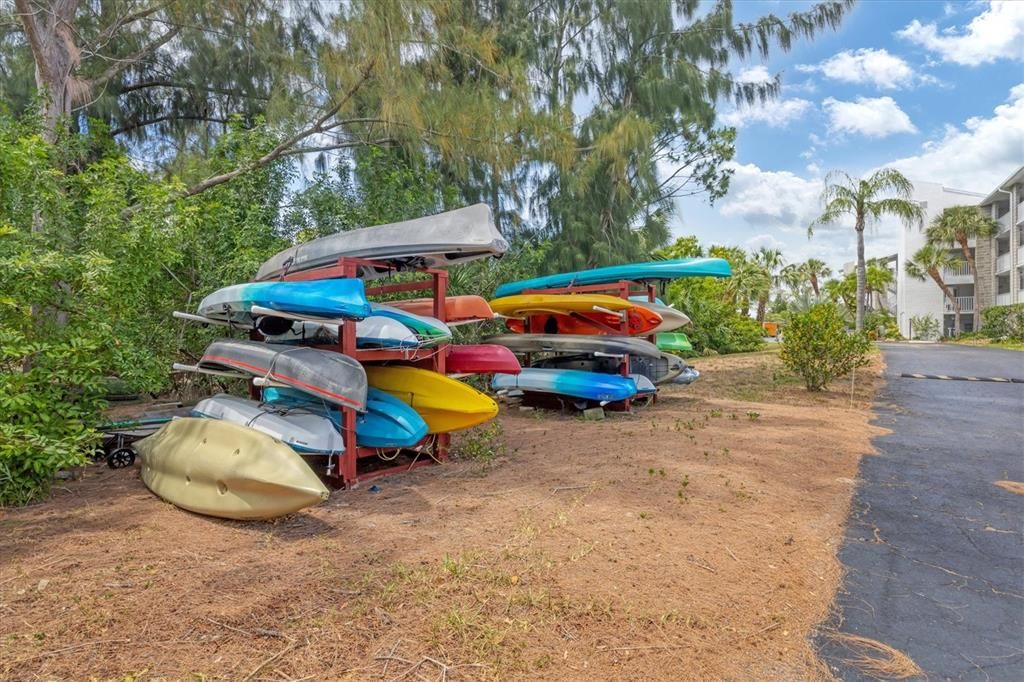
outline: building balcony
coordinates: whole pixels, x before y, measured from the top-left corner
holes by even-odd
[[[943,281],[949,284],[968,284],[973,282],[973,273],[968,262],[962,262],[959,266],[951,268],[944,268],[942,274]]]
[[[959,304],[961,313],[973,313],[974,309],[974,296],[961,296],[956,298]],[[950,314],[955,313],[952,303],[947,299],[944,304],[944,312]]]
[[[1024,201],[1021,201],[1017,206],[1017,213],[1016,211],[1017,219],[1017,225],[1024,225]]]
[[[997,257],[996,260],[995,273],[1000,274],[1008,272],[1011,268],[1011,253],[1007,252]]]
[[[1009,305],[1012,301],[1012,295],[1009,291],[1005,293],[997,294],[995,304],[1000,306],[1005,305]]]

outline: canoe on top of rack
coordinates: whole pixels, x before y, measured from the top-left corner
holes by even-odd
[[[336,352],[282,344],[263,343],[245,340],[221,339],[210,343],[198,364],[201,369],[239,371],[308,393],[329,402],[362,411],[366,410],[367,379],[362,365],[354,359]]]
[[[286,274],[309,270],[334,264],[341,256],[382,261],[398,269],[432,268],[443,267],[487,257],[503,255],[510,247],[494,225],[490,208],[483,203],[438,214],[395,223],[368,227],[333,234],[290,247],[267,260],[260,268],[256,276],[257,280],[275,279]],[[373,277],[385,275],[390,270],[360,266],[359,277]]]
[[[550,369],[524,368],[519,375],[495,374],[491,384],[493,390],[511,390],[516,389],[527,392],[544,393],[596,401],[602,403],[620,401],[634,396],[637,392],[637,384],[633,379],[617,375],[565,369]]]
[[[459,295],[446,297],[445,302],[445,323],[450,326],[454,326],[493,319],[494,313],[485,298],[474,295]],[[434,317],[434,303],[432,298],[417,298],[395,301],[389,301],[388,304],[395,308],[422,316]]]
[[[688,277],[708,276],[713,277],[731,277],[731,268],[726,260],[719,258],[686,258],[670,260],[612,266],[535,278],[502,284],[497,289],[495,293],[497,297],[511,296],[530,289],[547,289],[564,287],[615,283],[621,281],[632,281],[645,282],[671,280]]]
[[[430,433],[443,433],[470,428],[490,420],[497,415],[498,408],[493,399],[468,385],[432,371],[408,366],[366,366],[366,373],[371,386],[386,392],[414,408],[426,422]]]
[[[288,313],[329,318],[363,319],[371,315],[371,307],[366,297],[363,282],[357,279],[333,279],[297,282],[259,282],[233,285],[219,289],[204,298],[198,306],[199,316],[247,325],[253,324],[252,307],[257,306]]]
[[[484,343],[502,345],[518,354],[533,353],[602,353],[612,355],[632,355],[652,357],[658,357],[662,354],[655,345],[644,339],[619,336],[599,336],[560,334],[504,334],[483,339]]]
[[[356,415],[356,444],[363,447],[391,449],[411,447],[417,444],[426,436],[428,428],[424,420],[412,407],[383,391],[370,387],[367,394],[367,412]],[[333,406],[292,389],[271,387],[263,390],[264,405],[276,408],[305,410],[328,418],[337,429],[340,425],[340,414]]]
[[[153,435],[135,443],[142,462],[141,477],[145,485],[159,497],[181,508],[201,514],[232,519],[254,519],[273,518],[317,504],[329,497],[329,491],[299,455],[282,442],[256,430],[225,421],[196,418],[180,418],[168,423]]]

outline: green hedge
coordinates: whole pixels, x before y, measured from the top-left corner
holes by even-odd
[[[1024,304],[995,306],[987,308],[982,311],[982,330],[985,335],[994,339],[1008,338],[1019,341],[1024,341]]]

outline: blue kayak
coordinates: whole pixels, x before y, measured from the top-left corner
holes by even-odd
[[[422,417],[409,405],[381,390],[369,388],[367,394],[367,411],[357,415],[356,428],[357,446],[374,448],[401,448],[414,446],[426,436],[428,428]],[[336,426],[340,423],[340,413],[335,409],[301,392],[285,388],[266,388],[263,392],[263,402],[292,407],[300,407],[323,414],[331,419]]]
[[[535,289],[539,290],[575,286],[615,283],[621,281],[650,281],[671,280],[689,277],[729,277],[732,273],[728,261],[718,258],[686,258],[680,259],[610,266],[582,271],[552,275],[502,284],[495,291],[496,298],[520,294],[525,290]]]
[[[252,322],[251,307],[258,306],[288,313],[335,319],[339,318],[360,320],[372,314],[371,306],[366,297],[363,282],[358,279],[332,279],[326,280],[287,282],[260,282],[234,285],[222,288],[205,297],[200,303],[198,313],[205,317],[247,324]]]
[[[504,374],[495,374],[491,384],[492,390],[502,390],[517,389],[522,391],[553,394],[595,401],[603,403],[623,400],[637,395],[637,385],[633,378],[578,370],[525,368],[518,375]]]

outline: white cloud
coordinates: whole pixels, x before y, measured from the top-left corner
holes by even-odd
[[[891,97],[870,98],[860,97],[854,102],[843,101],[830,97],[824,100],[822,105],[829,117],[829,131],[835,133],[856,133],[871,137],[881,138],[898,133],[913,133],[918,131],[908,116]]]
[[[1024,61],[1024,3],[1019,0],[993,1],[986,10],[972,19],[964,28],[939,29],[936,23],[923,24],[916,19],[895,34],[939,55],[942,60],[970,66],[994,62],[1000,59]]]
[[[751,67],[743,69],[738,75],[736,81],[743,83],[768,83],[775,79],[764,65],[756,65]]]
[[[751,250],[756,250],[762,247],[773,249],[784,250],[785,244],[773,235],[769,234],[758,234],[745,240],[745,246]]]
[[[787,171],[765,171],[754,164],[731,163],[730,167],[733,171],[728,194],[718,204],[720,213],[725,216],[739,218],[752,225],[763,227],[774,227],[786,231],[805,231],[807,226],[817,213],[821,184],[816,180],[807,180]]]
[[[796,69],[802,72],[819,72],[830,79],[859,84],[871,84],[882,89],[895,89],[909,87],[917,80],[914,70],[905,60],[882,49],[865,48],[840,52],[816,65],[799,64]],[[925,80],[933,80],[929,77]]]
[[[806,113],[813,108],[813,104],[807,100],[796,98],[792,99],[772,100],[765,102],[742,107],[723,113],[720,118],[724,124],[736,127],[742,127],[750,123],[763,123],[771,127],[783,127],[800,118]]]
[[[899,169],[911,179],[940,182],[950,187],[987,193],[1019,166],[1024,164],[1024,82],[1012,87],[1007,102],[996,107],[991,117],[973,117],[966,120],[962,126],[947,126],[942,137],[924,143],[918,155],[892,161],[886,165]]]

